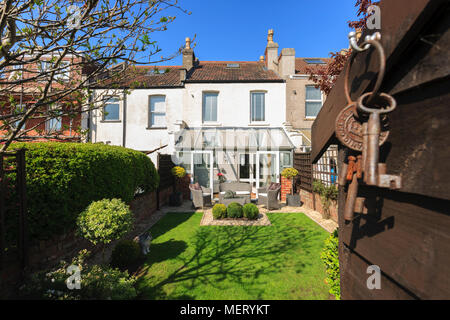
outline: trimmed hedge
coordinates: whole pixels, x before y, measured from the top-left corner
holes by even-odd
[[[252,220],[256,220],[258,218],[259,214],[259,210],[257,206],[255,204],[251,203],[248,203],[243,206],[243,216],[248,219]]]
[[[338,244],[339,246],[338,233],[337,228],[325,241],[324,247],[321,253],[321,257],[322,261],[326,268],[327,277],[326,280],[330,287],[329,292],[334,295],[337,300],[340,300],[340,280],[339,261]]]
[[[27,193],[28,225],[31,239],[47,239],[67,231],[73,231],[76,227],[76,220],[79,214],[83,211],[95,200],[119,198],[128,204],[138,192],[154,191],[159,186],[159,176],[151,160],[143,153],[122,147],[88,143],[71,143],[43,142],[41,143],[16,143],[11,145],[10,149],[26,148]]]
[[[113,267],[116,267],[122,270],[124,270],[128,268],[138,260],[141,256],[141,252],[140,245],[136,242],[132,240],[120,240],[114,248],[112,252],[110,265]]]
[[[236,202],[233,202],[229,204],[227,208],[227,217],[232,218],[242,218],[243,216],[243,212],[242,205]]]
[[[215,204],[212,210],[212,212],[214,219],[221,219],[226,218],[227,214],[227,209],[226,205],[222,204]]]

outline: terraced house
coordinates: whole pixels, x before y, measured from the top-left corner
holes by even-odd
[[[278,45],[273,42],[273,31],[270,29],[265,54],[257,61],[204,61],[197,59],[187,37],[182,66],[138,66],[129,68],[129,74],[121,82],[122,93],[109,96],[104,108],[93,111],[90,118],[91,141],[123,146],[147,152],[156,164],[157,152],[174,155],[174,159],[184,166],[195,181],[206,187],[217,187],[219,171],[229,181],[243,181],[251,183],[254,189],[280,179],[280,173],[284,167],[292,166],[294,150],[306,147],[309,137],[299,130],[298,114],[305,111],[305,102],[307,115],[302,118],[313,118],[321,107],[322,97],[320,91],[311,93],[305,85],[300,89],[289,82],[297,80],[295,49],[284,49],[278,56]],[[107,86],[99,86],[94,93],[98,95],[106,95],[113,90]],[[299,101],[305,96],[314,98],[315,105],[307,105],[308,101]]]

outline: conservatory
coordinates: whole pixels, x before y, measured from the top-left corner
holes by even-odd
[[[270,128],[226,127],[204,128],[185,128],[175,136],[176,161],[186,169],[191,175],[192,182],[197,183],[205,187],[212,187],[217,194],[220,181],[230,181],[249,182],[253,187],[253,191],[256,195],[256,189],[272,182],[280,182],[280,172],[286,167],[292,167],[294,146],[287,135],[283,128]]]

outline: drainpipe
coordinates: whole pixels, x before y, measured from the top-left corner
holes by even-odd
[[[127,102],[127,97],[126,90],[124,90],[123,97],[123,141],[122,146],[125,147],[126,147],[126,120]]]

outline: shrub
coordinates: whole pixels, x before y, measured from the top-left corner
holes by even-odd
[[[281,173],[282,176],[288,179],[290,179],[296,177],[298,175],[298,171],[294,168],[285,168]]]
[[[248,219],[252,220],[256,220],[257,219],[259,214],[259,210],[257,206],[255,204],[251,203],[248,203],[243,206],[243,216]]]
[[[217,204],[213,206],[212,212],[214,219],[222,219],[227,217],[227,207],[223,204]]]
[[[94,202],[84,211],[80,215],[77,220],[78,230],[81,235],[95,245],[99,243],[107,244],[114,240],[118,240],[131,229],[133,222],[133,215],[128,206],[122,201],[118,199],[105,199],[100,201]]]
[[[242,205],[236,202],[233,202],[229,204],[227,208],[227,217],[232,218],[242,218],[243,216],[243,214]]]
[[[116,267],[122,270],[128,268],[140,258],[141,254],[140,245],[136,241],[130,240],[120,240],[114,248],[112,252],[111,259],[111,266]]]
[[[171,169],[171,171],[172,175],[180,179],[186,176],[186,171],[183,167],[177,166],[176,166]]]
[[[329,209],[331,205],[332,201],[337,201],[338,197],[338,189],[335,185],[325,186],[321,181],[315,180],[313,183],[313,191],[319,194],[324,212],[323,217],[327,219],[330,217],[330,211]]]
[[[89,266],[84,262],[89,253],[85,250],[80,252],[78,257],[73,259],[71,264],[61,261],[60,266],[55,270],[39,272],[32,275],[21,289],[20,294],[21,298],[35,299],[58,300],[129,300],[137,298],[137,292],[135,288],[136,278],[125,272],[106,266],[95,265]],[[70,276],[66,273],[69,265],[77,266],[80,268],[81,288],[70,290],[67,286],[67,281]]]
[[[128,203],[132,200],[138,190],[145,192],[156,190],[159,184],[159,176],[152,162],[144,153],[121,147],[101,144],[44,142],[40,143],[16,143],[11,145],[11,149],[26,148],[27,193],[28,223],[31,239],[48,239],[55,235],[74,230],[76,226],[76,220],[78,216],[91,202],[103,199],[119,198]],[[14,239],[17,231],[17,223],[15,229],[9,229],[10,237]]]
[[[335,296],[338,301],[340,298],[340,278],[339,267],[338,244],[338,230],[335,230],[325,241],[325,245],[321,253],[321,258],[326,268],[327,278],[327,282],[330,286],[329,292]]]

